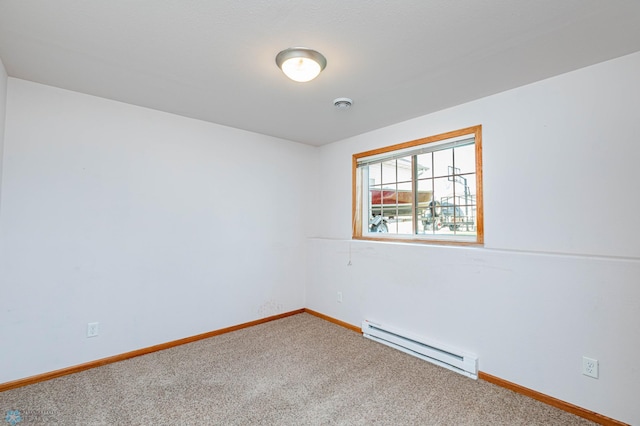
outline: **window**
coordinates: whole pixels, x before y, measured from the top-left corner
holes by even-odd
[[[467,244],[483,244],[482,170],[481,125],[353,155],[353,238],[360,239]]]

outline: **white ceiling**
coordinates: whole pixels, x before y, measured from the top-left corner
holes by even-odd
[[[297,0],[54,0],[0,0],[0,56],[10,76],[314,145],[322,145],[605,60],[640,51],[640,0]],[[310,83],[296,83],[287,79],[275,65],[275,56],[280,50],[294,46],[306,46],[324,53],[329,63],[321,75]],[[331,101],[338,96],[355,100],[350,110],[336,110]]]

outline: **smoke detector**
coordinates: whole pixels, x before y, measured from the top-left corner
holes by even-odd
[[[333,103],[336,108],[342,110],[347,109],[351,107],[353,103],[353,100],[349,98],[344,97],[340,97],[333,100]]]

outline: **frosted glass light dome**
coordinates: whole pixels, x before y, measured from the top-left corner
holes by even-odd
[[[296,48],[291,48],[281,51],[276,57],[276,62],[279,68],[281,68],[285,75],[292,80],[298,82],[307,82],[312,80],[318,76],[321,71],[325,68],[327,62],[325,57],[317,51],[306,48],[298,47]]]

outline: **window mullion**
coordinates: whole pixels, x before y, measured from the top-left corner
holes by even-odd
[[[412,204],[411,208],[412,214],[412,223],[413,235],[416,235],[418,232],[418,228],[417,224],[418,220],[417,217],[418,195],[417,172],[417,155],[412,155],[411,158],[412,165],[411,166],[411,172]]]
[[[454,235],[457,234],[457,207],[459,203],[457,196],[457,188],[456,161],[455,157],[456,155],[456,151],[454,148],[452,151],[452,177],[451,175],[452,183],[452,190],[453,198],[451,204],[453,205],[451,213],[452,218],[453,222],[453,231]]]

